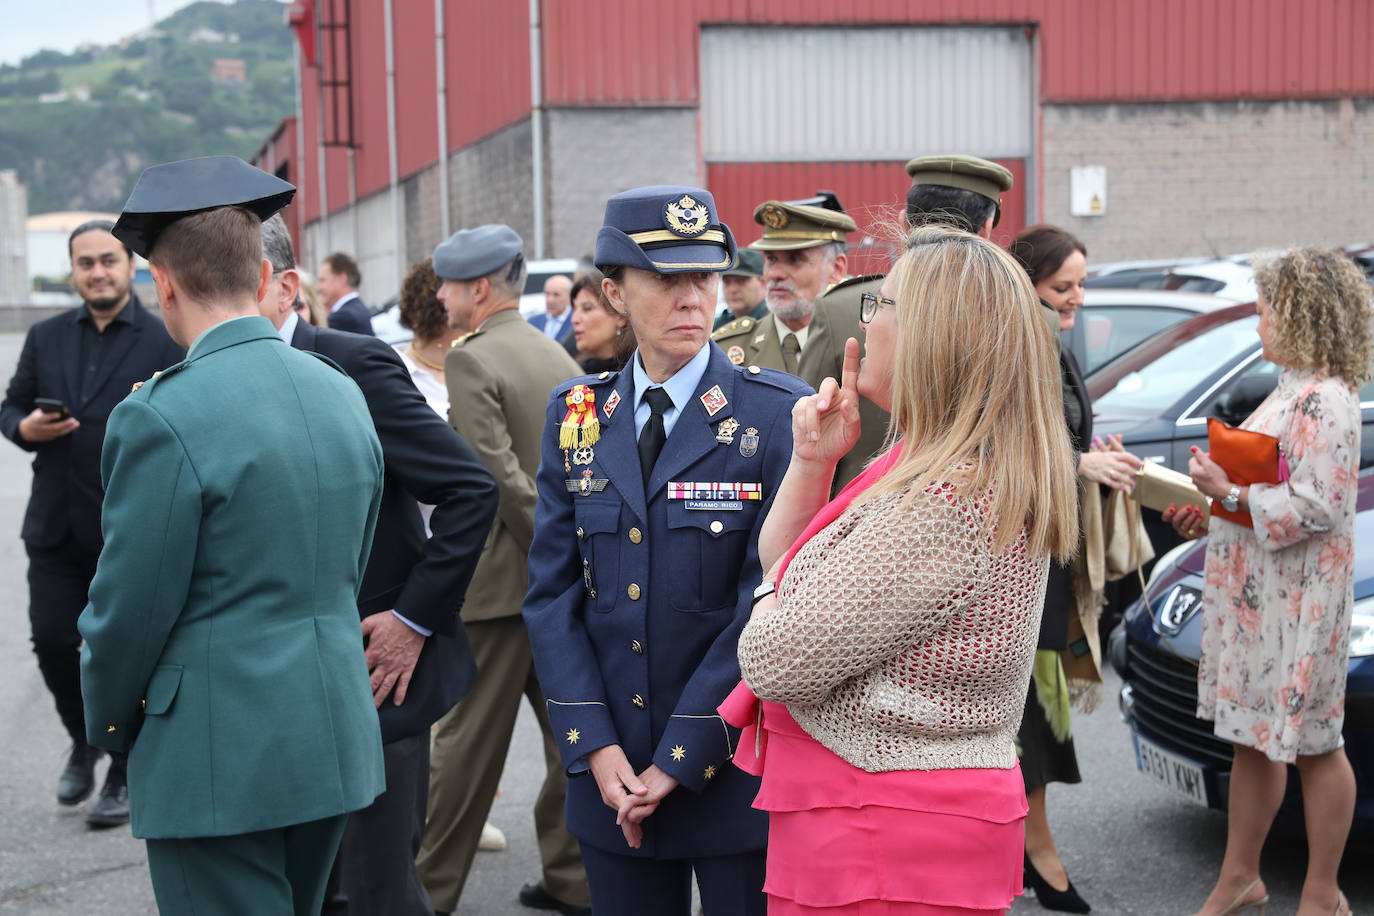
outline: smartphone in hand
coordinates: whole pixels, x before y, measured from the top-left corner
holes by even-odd
[[[67,419],[70,415],[66,405],[59,400],[47,398],[35,398],[35,406],[46,414],[55,414],[58,419]]]

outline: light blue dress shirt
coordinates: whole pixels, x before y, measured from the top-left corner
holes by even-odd
[[[660,385],[651,380],[644,369],[638,351],[634,355],[633,364],[636,439],[653,412],[642,396],[650,387],[661,387],[666,391],[673,403],[673,407],[663,412],[665,436],[670,435],[679,416],[698,386],[709,362],[710,346],[709,340],[694,357],[674,375]]]

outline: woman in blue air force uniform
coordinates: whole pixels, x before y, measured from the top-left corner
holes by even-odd
[[[758,780],[729,765],[738,735],[716,712],[739,678],[736,645],[761,576],[756,546],[759,528],[791,457],[791,405],[810,388],[784,372],[733,365],[709,339],[719,274],[734,263],[737,249],[729,227],[719,223],[712,195],[696,188],[658,186],[626,191],[609,199],[595,250],[607,303],[627,316],[639,347],[623,371],[571,379],[555,389],[548,409],[539,477],[535,535],[529,556],[530,588],[523,609],[551,720],[570,776],[566,823],[582,845],[596,915],[688,914],[693,871],[710,916],[762,913],[766,816],[751,808]]]

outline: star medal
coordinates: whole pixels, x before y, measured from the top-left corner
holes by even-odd
[[[732,417],[723,420],[717,425],[716,441],[723,445],[732,445],[735,434],[739,427],[738,421]]]
[[[572,455],[571,460],[573,464],[580,466],[590,465],[594,457],[594,450],[589,446],[582,446],[572,451]]]
[[[594,407],[595,401],[595,394],[590,387],[584,384],[574,386],[565,397],[568,412],[560,425],[559,448],[568,449],[591,446],[599,439],[600,430]]]

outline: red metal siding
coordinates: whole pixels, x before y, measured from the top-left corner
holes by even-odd
[[[857,246],[866,234],[881,242],[899,238],[904,226],[905,194],[910,182],[903,161],[877,162],[707,163],[706,183],[716,200],[720,218],[731,227],[740,245],[747,245],[760,237],[763,228],[753,220],[753,210],[765,200],[807,198],[822,189],[834,191],[860,229],[850,236],[851,247]],[[1026,173],[1024,160],[998,160],[1014,173],[1014,189],[1004,196],[1002,216],[992,238],[1005,246],[1026,223],[1025,191]],[[849,266],[852,273],[887,270],[887,264],[854,263]]]
[[[612,105],[695,105],[698,100],[699,32],[702,24],[1025,24],[1037,27],[1041,38],[1040,101],[1050,103],[1248,98],[1309,98],[1374,95],[1374,27],[1369,0],[1064,0],[856,0],[842,5],[825,0],[709,0],[660,5],[634,0],[545,0],[545,95],[549,106]]]
[[[323,213],[319,193],[319,119],[319,94],[318,90],[319,68],[317,64],[313,66],[302,65],[299,70],[301,85],[301,118],[299,129],[304,139],[305,155],[298,172],[299,180],[298,187],[305,189],[304,201],[299,213],[302,225],[319,219]]]
[[[386,27],[384,4],[375,0],[350,0],[354,68],[353,97],[355,116],[354,139],[357,146],[355,154],[356,182],[356,198],[364,198],[389,184],[389,164],[385,35]],[[331,184],[336,174],[342,174],[346,192],[346,173],[331,173]],[[401,4],[393,0],[393,8]]]
[[[415,173],[439,158],[436,94],[437,87],[434,4],[393,0],[396,79],[396,110],[399,174],[405,176]]]
[[[451,151],[459,149],[529,115],[531,99],[530,80],[530,23],[527,3],[513,0],[495,3],[478,0],[445,0],[446,64],[448,111],[448,143]]]

